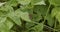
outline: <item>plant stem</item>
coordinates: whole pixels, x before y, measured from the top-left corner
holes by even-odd
[[[49,6],[47,10],[46,16],[44,18],[43,25],[45,22],[45,20],[50,10],[49,10],[51,6],[51,4],[49,4]]]
[[[57,30],[46,25],[44,25],[44,27],[48,27],[48,29],[53,30],[59,32],[59,30]],[[31,23],[39,24],[41,23],[33,22],[33,20]],[[31,28],[27,30],[27,31],[31,30]]]
[[[55,19],[54,30],[56,28],[56,19]],[[54,32],[55,32],[56,31],[54,31]]]

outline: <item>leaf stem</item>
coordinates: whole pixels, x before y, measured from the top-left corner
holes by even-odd
[[[48,26],[44,24],[43,26],[45,27],[49,27],[47,29],[53,30],[59,32],[59,30],[57,30]],[[41,23],[33,22],[33,21],[30,23],[39,24]],[[31,28],[27,30],[27,31],[31,30]]]

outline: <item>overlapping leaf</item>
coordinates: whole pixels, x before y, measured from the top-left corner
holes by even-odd
[[[34,12],[38,14],[38,15],[42,14],[41,15],[45,16],[47,11],[48,6],[42,5],[36,5],[34,8]]]
[[[34,6],[34,10],[33,11],[34,11],[33,17],[34,21],[38,21],[42,19],[42,16],[45,16],[47,11],[47,7],[43,5],[36,5],[36,6]],[[41,15],[43,15],[41,16]]]
[[[27,12],[23,12],[20,10],[16,10],[18,11],[15,11],[18,17],[20,17],[24,20],[27,21],[31,21],[29,17],[29,13]]]
[[[60,6],[60,1],[59,3],[60,0],[49,0],[50,4],[57,6]]]
[[[17,0],[10,0],[6,2],[6,5],[13,6],[17,6],[18,3]]]
[[[5,17],[0,17],[0,32],[10,32],[8,31],[12,28],[13,24],[11,21],[5,21],[8,19]],[[7,27],[7,28],[6,29],[6,27]]]
[[[52,11],[52,17],[54,17],[55,16],[58,20],[60,24],[60,7],[55,7]]]
[[[41,32],[43,29],[43,24],[41,23],[37,25],[31,28],[34,29],[34,32]]]
[[[11,18],[16,24],[20,26],[21,25],[21,21],[19,17],[17,17],[13,11],[9,13],[8,13],[7,17]]]
[[[24,32],[46,32],[43,30],[43,27],[45,29],[46,28],[47,32],[49,32],[50,29],[51,29],[51,26],[53,29],[52,30],[54,30],[55,31],[56,28],[57,28],[57,30],[60,30],[60,7],[59,6],[60,6],[60,2],[59,2],[60,0],[47,0],[45,1],[45,0],[8,0],[6,2],[4,2],[5,4],[3,4],[3,6],[0,6],[0,32],[16,32],[17,31],[17,32],[20,32],[20,31],[17,31],[18,29]],[[47,14],[47,17],[46,14],[48,9],[49,4],[51,4],[51,5],[48,12],[49,14]],[[40,23],[44,21],[47,20],[47,22],[44,23]],[[15,25],[17,26],[17,28],[15,28],[13,27]],[[56,21],[56,23],[59,22],[58,24],[55,24],[55,21]],[[24,23],[23,24],[21,20],[23,20]],[[44,27],[44,25],[48,25],[48,26]],[[52,6],[54,6],[54,8],[52,9]],[[18,4],[21,4],[21,6],[18,5]],[[14,28],[14,29],[11,29],[12,27]],[[16,10],[12,9],[15,8]],[[48,27],[49,29],[46,28],[46,27]],[[2,0],[2,1],[5,1],[5,0]],[[14,29],[17,29],[17,30],[14,30]],[[54,18],[56,18],[56,20]],[[24,27],[22,27],[24,25]],[[57,28],[57,26],[59,27]],[[26,27],[27,29],[25,29]],[[46,19],[45,16],[46,16]],[[36,21],[38,21],[36,22]],[[42,21],[40,22],[40,21]],[[56,27],[55,26],[56,25]],[[22,29],[22,28],[24,28]],[[0,0],[1,1],[1,0]],[[17,9],[16,9],[17,8]],[[57,20],[57,21],[56,21]],[[16,24],[17,24],[17,25]],[[28,30],[28,31],[27,31]],[[29,31],[30,30],[30,31]]]

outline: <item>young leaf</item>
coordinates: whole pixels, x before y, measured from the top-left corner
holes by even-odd
[[[56,16],[57,14],[60,10],[60,8],[59,7],[55,7],[54,9],[53,7],[52,14],[51,12],[52,17]]]
[[[52,17],[56,16],[54,17],[56,17],[56,20],[57,18],[60,24],[60,7],[55,7],[52,11]]]

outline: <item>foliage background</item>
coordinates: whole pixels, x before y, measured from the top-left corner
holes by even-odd
[[[60,32],[60,0],[0,0],[0,3],[3,5],[0,5],[0,32]]]

